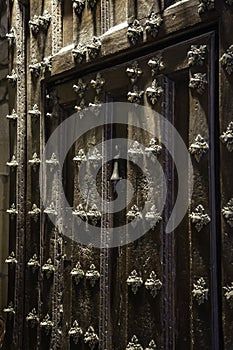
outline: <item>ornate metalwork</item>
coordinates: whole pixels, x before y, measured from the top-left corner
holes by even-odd
[[[37,62],[33,64],[31,64],[29,65],[29,69],[32,75],[37,78],[40,76],[41,69],[42,67],[41,63]]]
[[[73,161],[77,163],[78,167],[79,166],[81,162],[86,161],[87,161],[87,159],[85,153],[83,149],[81,149],[77,152],[79,153],[73,158]]]
[[[232,74],[233,70],[233,45],[231,45],[222,56],[220,59],[220,62],[222,66],[227,72],[230,76]]]
[[[207,55],[207,46],[205,45],[201,45],[199,46],[195,45],[191,45],[191,48],[187,55],[188,59],[188,62],[189,66],[195,66],[195,65],[199,66],[203,66],[205,60]]]
[[[14,203],[13,203],[10,208],[11,209],[7,209],[6,212],[13,218],[16,214],[17,216],[18,212]]]
[[[160,72],[161,71],[165,68],[164,65],[163,61],[162,56],[158,56],[151,58],[148,62],[148,66],[151,68],[152,76],[158,75]]]
[[[92,287],[94,287],[96,283],[99,279],[100,278],[100,274],[96,268],[94,264],[91,264],[90,269],[86,272],[85,277],[89,280]]]
[[[100,73],[97,73],[96,78],[91,80],[90,84],[95,90],[97,95],[99,95],[101,92],[105,83],[105,80]]]
[[[76,285],[78,285],[81,280],[84,276],[85,274],[81,267],[81,266],[80,262],[77,262],[77,263],[73,269],[72,269],[70,273],[73,278],[74,278]]]
[[[199,233],[202,229],[204,225],[205,227],[211,220],[208,214],[205,213],[205,210],[203,206],[202,205],[198,205],[194,211],[189,216],[191,219],[193,224],[195,224],[195,227]]]
[[[34,171],[36,171],[38,166],[40,165],[41,161],[36,152],[35,152],[32,157],[33,158],[29,160],[28,163],[32,166]]]
[[[198,12],[200,15],[204,13],[209,10],[214,8],[214,0],[199,0],[200,4],[198,6]]]
[[[162,282],[158,279],[156,273],[153,271],[152,271],[149,278],[146,280],[145,285],[146,289],[148,289],[153,298],[155,298],[162,286]]]
[[[81,63],[86,57],[87,49],[85,46],[80,43],[77,45],[76,45],[72,51],[72,52],[74,59],[77,63]]]
[[[127,284],[130,288],[131,287],[132,292],[135,294],[137,293],[138,289],[142,286],[143,282],[142,278],[138,276],[138,274],[136,270],[133,270],[130,274],[128,278],[127,279]]]
[[[18,116],[15,110],[16,109],[12,109],[12,113],[11,114],[6,116],[7,119],[15,121],[18,119]]]
[[[88,158],[88,160],[95,166],[93,167],[97,167],[99,163],[103,158],[101,154],[95,146],[92,151]]]
[[[18,166],[18,163],[14,154],[9,162],[5,162],[7,163],[5,164],[11,168],[14,168]]]
[[[230,286],[223,287],[224,291],[225,289],[225,293],[224,295],[227,300],[232,303],[233,301],[233,283],[232,281]]]
[[[86,1],[87,0],[72,0],[73,4],[73,9],[77,16],[81,16],[82,13],[85,7]]]
[[[145,218],[149,223],[150,221],[150,226],[151,228],[155,227],[158,222],[162,220],[162,218],[160,214],[157,210],[155,205],[152,205],[151,210],[146,213]]]
[[[126,216],[129,222],[130,220],[133,227],[136,227],[138,221],[142,219],[142,215],[137,206],[138,205],[133,205],[126,215]]]
[[[3,309],[3,312],[10,316],[10,317],[14,315],[15,314],[14,305],[13,307],[13,302],[10,302],[8,306],[7,307]]]
[[[89,211],[87,213],[87,217],[90,222],[94,225],[97,225],[98,221],[101,217],[102,216],[101,212],[100,212],[95,204],[89,209]]]
[[[158,156],[161,154],[162,146],[159,145],[157,140],[153,138],[152,138],[149,143],[149,146],[145,148],[145,152],[149,153],[149,154],[153,153],[152,154],[157,157]]]
[[[13,46],[15,42],[16,37],[15,33],[15,29],[16,28],[12,27],[9,32],[9,33],[6,34],[6,36],[8,40],[10,46]]]
[[[228,150],[231,152],[233,151],[233,122],[229,122],[231,123],[229,124],[226,131],[224,132],[223,133],[220,137],[221,141],[225,144],[226,144]]]
[[[54,325],[54,324],[51,320],[49,314],[47,314],[44,319],[40,322],[40,327],[44,329],[45,329],[46,334],[49,334],[51,331]]]
[[[146,28],[145,28],[147,33],[149,33],[154,39],[157,36],[163,22],[163,20],[161,16],[160,15],[153,12],[148,16],[148,19],[146,21]]]
[[[15,253],[12,251],[10,255],[5,259],[5,263],[6,263],[12,266],[17,264],[18,262],[15,256]]]
[[[79,219],[79,223],[81,223],[82,219],[84,222],[87,218],[87,214],[85,210],[84,209],[82,204],[79,204],[75,210],[73,211],[72,212],[73,215],[78,217]]]
[[[46,32],[47,31],[51,21],[51,17],[47,10],[46,12],[45,10],[44,14],[39,16],[35,15],[32,20],[29,21],[29,25],[31,29],[33,35],[37,35],[39,32],[40,31]]]
[[[52,215],[57,216],[58,214],[55,208],[54,202],[52,202],[44,211],[45,214],[49,214]]]
[[[136,45],[139,40],[142,39],[143,33],[143,28],[140,24],[140,22],[136,19],[134,19],[133,23],[130,24],[127,31],[127,36],[131,44]]]
[[[37,222],[41,211],[40,208],[39,209],[35,203],[34,205],[33,203],[32,208],[28,213],[34,220],[36,222]]]
[[[30,311],[26,318],[26,320],[32,328],[36,327],[39,322],[39,318],[38,316],[35,308],[33,308],[31,312]]]
[[[157,348],[156,344],[154,340],[151,340],[148,346],[145,350],[156,350]]]
[[[195,89],[198,93],[202,95],[204,92],[208,83],[207,78],[207,74],[205,73],[195,73],[193,77],[191,77],[189,85],[190,88]]]
[[[73,324],[68,333],[71,338],[72,338],[74,343],[77,344],[78,344],[78,340],[79,341],[81,336],[83,335],[83,331],[81,327],[79,327],[79,325],[77,321],[75,320],[73,323]]]
[[[89,346],[91,350],[95,350],[94,349],[97,345],[99,342],[99,338],[97,334],[95,332],[93,327],[91,326],[90,326],[87,331],[84,335],[84,343],[85,343]]]
[[[200,305],[204,303],[204,302],[208,300],[208,294],[209,290],[206,285],[206,283],[203,277],[202,277],[197,281],[196,285],[194,282],[193,287],[192,294],[194,299],[197,301],[198,305]]]
[[[87,83],[83,82],[82,78],[81,80],[80,78],[77,83],[77,85],[73,85],[73,88],[74,92],[78,94],[78,96],[82,98],[84,95],[87,88]]]
[[[126,69],[126,72],[132,84],[134,84],[139,78],[142,74],[143,72],[141,68],[139,66],[137,61],[136,61],[134,62],[133,62],[131,66]]]
[[[99,38],[94,36],[91,43],[88,43],[86,47],[89,60],[94,60],[98,55],[100,51],[101,47],[101,40]]]
[[[202,137],[199,133],[195,139],[195,142],[191,144],[189,148],[189,152],[194,156],[197,162],[199,162],[203,155],[205,155],[209,149],[209,145],[208,144],[203,137]]]
[[[7,79],[12,86],[15,86],[17,82],[17,75],[14,69],[12,69],[11,74],[6,76]]]
[[[87,0],[87,4],[90,9],[93,9],[96,5],[97,4],[97,0]]]
[[[143,96],[144,95],[144,91],[140,91],[137,86],[133,86],[133,90],[132,92],[128,92],[127,97],[128,95],[128,101],[132,103],[139,104],[140,104]]]
[[[95,95],[94,101],[92,104],[90,101],[89,106],[90,108],[93,113],[97,116],[99,115],[102,104],[100,100],[98,94],[96,97]]]
[[[52,70],[52,56],[47,56],[49,57],[44,57],[42,63],[41,61],[41,66],[44,73],[49,72],[53,71]]]
[[[46,263],[42,266],[42,272],[46,274],[46,278],[49,279],[53,274],[55,270],[55,268],[52,262],[51,258],[49,258]]]
[[[131,159],[136,162],[138,158],[142,157],[144,153],[142,147],[141,147],[139,142],[138,141],[134,141],[131,145],[132,146],[128,149],[128,153],[130,158]]]
[[[155,78],[152,82],[152,85],[146,89],[146,95],[149,101],[152,105],[154,105],[156,104],[158,100],[161,96],[163,92],[163,88],[159,86],[157,81]]]
[[[35,273],[36,270],[40,267],[40,263],[39,262],[36,254],[34,254],[32,258],[28,261],[27,266],[30,268],[32,268],[32,272]]]
[[[143,348],[139,342],[137,337],[135,336],[137,335],[134,335],[131,340],[128,344],[126,348],[126,350],[143,350]]]
[[[46,164],[47,164],[49,165],[51,170],[52,170],[58,166],[59,165],[59,161],[58,161],[56,156],[55,153],[52,153],[51,158],[48,160],[46,160]]]
[[[232,227],[233,227],[233,197],[222,210],[222,213],[224,217],[227,221],[228,224]]]
[[[34,117],[39,118],[41,115],[41,113],[39,109],[37,104],[35,104],[32,109],[33,110],[29,110],[28,113],[31,117]]]
[[[75,110],[78,114],[80,119],[81,119],[85,116],[86,104],[84,99],[81,99],[80,103],[74,107]]]

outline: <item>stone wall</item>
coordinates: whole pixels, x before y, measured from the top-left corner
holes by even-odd
[[[9,193],[9,181],[8,170],[6,166],[6,162],[9,157],[9,121],[5,118],[8,113],[9,115],[7,82],[6,77],[8,73],[8,42],[6,38],[6,34],[8,30],[8,24],[6,0],[0,0],[0,312],[6,306],[7,300],[7,267],[4,261],[8,253],[8,215],[5,211],[9,205],[8,201]]]

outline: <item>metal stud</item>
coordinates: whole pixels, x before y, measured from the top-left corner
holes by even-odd
[[[152,271],[149,278],[146,280],[145,285],[146,289],[150,291],[150,295],[151,294],[153,298],[155,298],[162,286],[162,282],[158,279],[156,273],[153,271]]]
[[[162,146],[159,145],[156,139],[152,138],[149,143],[149,146],[145,148],[145,153],[152,154],[157,157],[158,156],[161,154]]]
[[[163,22],[163,20],[161,16],[160,15],[153,12],[152,11],[148,18],[146,22],[146,28],[145,28],[147,33],[149,33],[154,39],[157,36]]]
[[[79,225],[81,222],[86,220],[87,218],[87,214],[85,210],[84,209],[82,204],[79,204],[75,210],[73,212],[72,210],[72,215],[76,216],[77,218],[78,216],[79,222],[78,220]]]
[[[220,62],[222,66],[227,72],[230,76],[232,74],[233,70],[233,45],[231,45],[222,56],[220,59]]]
[[[133,62],[131,66],[126,69],[126,72],[132,84],[133,84],[139,79],[142,74],[143,73],[141,68],[139,66],[137,61],[136,61],[134,62]]]
[[[133,205],[129,211],[127,212],[126,216],[128,221],[131,221],[132,226],[135,228],[139,220],[140,221],[142,219],[142,215],[137,206],[138,205]]]
[[[87,217],[90,222],[94,225],[98,225],[97,224],[102,215],[101,212],[100,212],[95,204],[93,204],[93,205],[89,210],[87,213]]]
[[[40,27],[40,21],[38,16],[36,15],[32,18],[34,19],[29,20],[29,25],[31,29],[33,35],[37,35],[39,33]]]
[[[44,211],[45,215],[46,214],[57,216],[58,214],[55,208],[54,202],[52,202]]]
[[[11,168],[16,168],[18,165],[18,163],[14,154],[9,162],[5,162],[7,163],[5,164]]]
[[[47,163],[50,167],[50,169],[51,171],[59,165],[59,161],[58,161],[55,153],[52,153],[51,158],[47,160],[46,161],[46,165]]]
[[[193,224],[195,224],[195,228],[196,228],[199,233],[205,225],[206,226],[211,220],[208,214],[205,213],[205,210],[203,206],[202,205],[198,205],[194,211],[189,216],[191,219]]]
[[[52,56],[47,56],[49,57],[44,57],[42,63],[41,61],[41,65],[44,75],[47,72],[51,72],[52,70]]]
[[[17,75],[14,69],[13,68],[11,74],[7,75],[6,77],[9,82],[12,86],[15,86],[17,82]]]
[[[230,286],[223,287],[224,291],[225,289],[225,293],[224,295],[227,300],[232,303],[233,299],[233,283],[232,281]]]
[[[80,119],[82,119],[85,115],[86,107],[86,103],[84,99],[81,99],[80,103],[74,107],[75,111],[77,112]]]
[[[233,197],[222,210],[222,213],[228,224],[232,227],[233,227]]]
[[[32,157],[33,158],[29,160],[28,163],[32,166],[34,171],[36,171],[38,166],[40,165],[41,161],[36,152],[35,152]]]
[[[99,163],[103,158],[101,154],[95,146],[92,150],[91,152],[90,150],[90,156],[89,154],[88,160],[92,163],[95,168],[99,165]]]
[[[83,277],[84,277],[85,274],[81,267],[81,266],[80,262],[77,262],[77,263],[73,269],[72,269],[70,273],[72,277],[73,278],[74,278],[76,285],[78,285]]]
[[[90,326],[87,331],[84,335],[84,343],[88,345],[91,350],[92,350],[96,347],[99,342],[99,338],[95,332],[93,327],[91,326]]]
[[[100,274],[96,268],[94,264],[91,264],[90,269],[86,272],[85,276],[87,280],[89,280],[92,287],[94,287],[96,283],[99,279],[100,278]]]
[[[152,205],[151,210],[146,213],[145,217],[146,221],[148,221],[150,223],[150,227],[153,228],[155,227],[158,222],[162,220],[162,218],[160,214],[157,210],[155,205]]]
[[[220,137],[221,141],[226,145],[228,150],[231,152],[233,151],[233,122],[229,122],[231,123],[229,124],[226,131],[224,132],[223,133]]]
[[[143,348],[139,342],[137,337],[135,336],[137,335],[133,335],[132,339],[131,340],[128,344],[126,348],[126,350],[143,350]]]
[[[201,162],[200,161],[203,155],[205,155],[209,149],[209,145],[208,144],[203,137],[202,137],[199,133],[195,139],[195,142],[191,144],[189,148],[189,152],[194,156],[197,162]]]
[[[96,96],[95,97],[93,103],[91,101],[89,104],[90,109],[94,115],[95,114],[97,116],[99,115],[102,105],[101,101],[100,100],[98,95]]]
[[[52,328],[53,328],[54,324],[51,320],[49,314],[47,314],[44,319],[40,322],[40,327],[44,329],[45,329],[46,334],[49,334],[50,333]]]
[[[55,270],[54,264],[53,266],[51,258],[49,258],[46,263],[42,266],[42,273],[43,271],[46,275],[46,278],[49,279],[54,272]]]
[[[7,307],[3,309],[3,312],[10,316],[10,317],[14,315],[15,313],[14,307],[13,306],[13,302],[10,302],[8,306]]]
[[[131,289],[134,295],[135,294],[137,293],[139,288],[142,286],[143,282],[142,278],[138,276],[138,274],[136,270],[133,270],[130,274],[128,278],[127,279],[127,285],[132,288]]]
[[[193,77],[191,77],[189,85],[190,88],[195,89],[198,93],[202,95],[204,92],[208,83],[207,78],[207,74],[205,73],[195,73]]]
[[[15,256],[15,253],[14,252],[10,252],[12,253],[5,259],[5,263],[6,263],[12,266],[17,264],[18,262]]]
[[[73,161],[77,163],[77,164],[79,167],[82,162],[86,162],[87,160],[85,153],[83,149],[80,149],[77,154],[73,159]]]
[[[32,328],[36,327],[39,322],[39,318],[38,316],[35,308],[33,308],[31,312],[30,311],[26,318],[26,320],[30,326]]]
[[[39,109],[37,104],[35,104],[32,109],[28,111],[28,114],[32,117],[39,118],[41,115],[41,113]]]
[[[142,148],[139,142],[137,141],[133,141],[129,149],[128,148],[128,153],[130,160],[134,161],[135,162],[142,157],[144,153]]]
[[[158,83],[156,79],[155,78],[152,82],[152,85],[146,89],[146,95],[149,101],[152,105],[155,105],[161,96],[163,92],[163,88],[162,87],[158,85]]]
[[[14,216],[18,214],[18,212],[14,203],[13,203],[10,208],[11,209],[7,209],[6,212],[12,217],[10,218],[16,217]]]
[[[12,27],[9,32],[9,33],[6,34],[6,36],[8,40],[10,47],[11,45],[12,47],[15,42],[16,37],[15,33],[15,29],[16,28]]]
[[[156,344],[154,340],[151,340],[148,346],[145,350],[156,350],[157,348]]]
[[[6,116],[7,119],[15,121],[18,119],[18,116],[15,110],[16,109],[12,109],[12,113],[11,114]]]
[[[207,52],[207,46],[205,45],[201,45],[199,46],[195,45],[191,45],[191,48],[187,55],[188,59],[188,62],[189,66],[203,66],[204,62],[206,58]]]
[[[192,294],[194,299],[197,301],[198,305],[200,305],[204,303],[204,302],[208,300],[208,294],[209,290],[206,285],[206,283],[203,277],[199,278],[201,279],[198,279],[197,283],[194,283],[193,286]]]
[[[73,323],[73,324],[68,333],[69,335],[72,339],[75,344],[78,344],[78,342],[80,338],[83,334],[83,331],[81,327],[79,327],[79,325],[77,321],[75,320]]]
[[[142,39],[143,33],[143,28],[140,24],[140,23],[136,18],[129,26],[127,32],[127,36],[131,44],[136,45],[139,40]]]
[[[28,213],[34,220],[36,223],[38,220],[39,216],[41,212],[41,210],[36,206],[38,205],[34,204],[33,203],[32,208]]]
[[[28,261],[27,266],[30,268],[32,268],[32,272],[35,273],[36,270],[40,267],[40,263],[39,262],[36,254],[34,254],[32,258]]]

